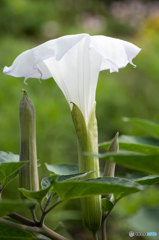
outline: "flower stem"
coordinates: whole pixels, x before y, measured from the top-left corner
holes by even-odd
[[[106,218],[103,218],[102,220],[102,224],[101,229],[102,227],[101,231],[102,237],[101,239],[103,240],[107,240],[106,233]]]
[[[98,240],[98,237],[96,232],[94,235],[93,233],[93,236],[94,240]]]

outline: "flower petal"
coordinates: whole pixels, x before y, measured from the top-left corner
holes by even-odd
[[[130,63],[135,66],[132,62],[132,59],[142,50],[133,44],[126,41],[121,40],[109,37],[101,36],[91,36],[91,41],[90,48],[94,48],[98,53],[102,55],[103,58],[101,64],[100,71],[108,69],[110,69],[110,72],[114,72],[118,71],[119,68],[123,68],[124,67],[129,63]]]
[[[80,109],[85,118],[87,124],[89,115],[92,110],[95,100],[95,94],[98,77],[101,60],[101,56],[93,49],[89,50],[90,38],[89,34],[82,39],[75,45],[58,61],[53,57],[44,60],[44,62],[48,68],[52,75],[54,79],[62,91],[66,98],[71,108],[72,108],[71,102],[75,103]]]
[[[11,67],[4,67],[3,72],[3,73],[17,77],[25,77],[25,79],[30,78],[37,78],[46,79],[51,77],[51,75],[47,68],[43,62],[43,60],[48,58],[50,57],[54,57],[57,59],[55,60],[60,60],[66,52],[70,49],[84,37],[88,35],[86,34],[79,34],[77,35],[70,35],[62,37],[57,39],[51,40],[32,49],[26,51],[21,54],[16,58]]]

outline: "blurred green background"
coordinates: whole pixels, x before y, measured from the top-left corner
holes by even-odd
[[[25,86],[23,78],[16,78],[2,74],[3,66],[10,66],[15,58],[22,52],[28,49],[36,46],[48,40],[69,34],[74,34],[86,32],[92,35],[104,35],[123,39],[131,42],[143,49],[133,61],[138,67],[134,68],[129,64],[125,69],[120,69],[119,73],[109,73],[109,71],[104,71],[100,73],[96,96],[97,104],[97,116],[99,132],[99,142],[106,141],[113,137],[118,130],[120,134],[139,135],[145,135],[142,131],[122,121],[122,117],[138,117],[147,119],[158,122],[159,116],[159,100],[158,102],[159,81],[159,1],[128,1],[70,0],[0,0],[0,7],[0,121],[0,151],[10,151],[18,155],[19,151],[20,134],[19,131],[18,108],[20,100],[22,96],[21,89],[25,88],[36,109],[37,137],[37,148],[38,158],[41,165],[39,172],[40,180],[49,175],[44,164],[45,163],[78,163],[76,145],[76,136],[68,104],[60,90],[52,79],[39,82],[37,79],[28,79]],[[136,231],[149,231],[145,227],[138,229],[138,225],[132,225],[138,220],[140,223],[146,219],[156,222],[156,218],[153,219],[154,213],[151,208],[158,207],[159,203],[159,192],[157,187],[143,193],[139,193],[121,200],[114,209],[108,221],[108,239],[112,240],[129,239],[128,234],[129,230]],[[48,226],[54,228],[60,218],[64,223],[69,233],[63,234],[71,234],[74,239],[91,239],[89,233],[82,225],[80,210],[80,200],[76,200],[66,203],[56,209],[55,214],[50,213],[47,219]],[[4,197],[11,198],[19,198],[19,194],[17,189],[18,183],[17,179],[7,187],[4,193]],[[117,171],[123,171],[123,168],[117,166]],[[63,208],[63,212],[59,209]]]

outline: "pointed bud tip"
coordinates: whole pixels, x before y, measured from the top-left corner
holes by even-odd
[[[21,89],[21,92],[23,92],[23,96],[22,99],[24,99],[28,98],[28,95],[26,90],[25,89]]]
[[[117,139],[119,135],[119,132],[117,132],[114,138]]]
[[[108,152],[118,152],[119,148],[118,140],[119,132],[117,132],[113,140],[108,149]]]
[[[27,95],[27,91],[25,89],[21,89],[21,93],[22,92]]]

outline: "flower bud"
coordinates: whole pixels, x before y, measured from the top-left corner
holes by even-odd
[[[24,188],[33,191],[38,191],[39,189],[38,169],[37,165],[37,161],[36,140],[36,133],[35,114],[35,110],[34,106],[28,97],[27,92],[24,90],[20,90],[24,93],[19,106],[19,112],[20,132],[20,161],[29,161],[20,169],[19,174],[19,186],[20,188]]]
[[[115,167],[115,163],[113,162],[109,162],[107,161],[105,165],[104,174],[104,176],[113,177],[114,177]],[[118,140],[119,133],[117,132],[113,140],[108,149],[108,152],[112,152],[117,153],[119,151],[119,147]]]

